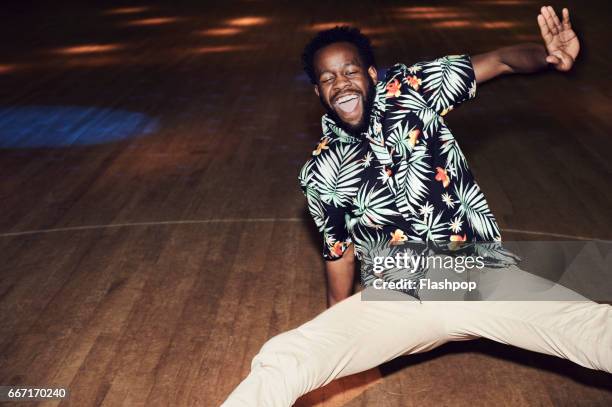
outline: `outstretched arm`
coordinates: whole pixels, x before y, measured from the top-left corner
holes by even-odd
[[[541,12],[537,18],[544,44],[521,44],[503,48],[483,54],[475,55],[472,59],[476,80],[479,84],[500,75],[512,73],[530,73],[545,69],[549,63],[561,72],[570,70],[579,52],[580,46],[579,41],[571,26],[568,9],[563,9],[563,22],[560,21],[552,7],[541,7]]]

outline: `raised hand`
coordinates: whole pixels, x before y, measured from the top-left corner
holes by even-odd
[[[554,65],[557,70],[562,71],[566,71],[570,70],[580,50],[580,46],[578,38],[572,29],[569,17],[569,12],[567,8],[562,9],[563,22],[561,22],[557,16],[553,8],[549,6],[543,6],[537,19],[540,29],[548,54],[546,58],[547,62]]]

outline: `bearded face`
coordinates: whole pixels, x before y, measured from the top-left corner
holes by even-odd
[[[319,50],[315,55],[314,65],[318,80],[315,91],[329,115],[339,123],[343,129],[351,134],[358,135],[367,128],[375,96],[376,72],[374,67],[364,67],[357,49],[352,43],[339,42],[327,46]]]

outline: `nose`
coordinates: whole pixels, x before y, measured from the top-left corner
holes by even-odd
[[[335,81],[334,82],[334,87],[336,90],[340,90],[350,86],[350,82],[348,78],[343,75],[339,75]]]

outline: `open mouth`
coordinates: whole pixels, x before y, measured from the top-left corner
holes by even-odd
[[[356,110],[359,100],[359,94],[350,94],[343,96],[339,97],[334,103],[336,107],[346,114],[351,113]]]

